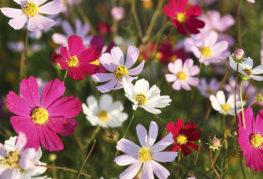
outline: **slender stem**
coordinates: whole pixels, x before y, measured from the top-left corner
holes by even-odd
[[[44,165],[36,165],[34,166],[49,168],[54,169],[58,169],[62,170],[67,171],[78,174],[80,172],[77,170],[65,167],[58,166]],[[81,172],[80,173],[80,174],[87,177],[91,178],[93,177],[88,174]]]
[[[91,148],[89,152],[82,165],[78,173],[77,179],[79,179],[81,174],[81,172],[84,167],[92,152],[95,146],[96,142],[96,140],[94,140]]]
[[[89,145],[95,138],[101,129],[100,125],[99,127],[98,125],[90,138],[84,148],[84,149],[88,147]]]
[[[236,14],[237,28],[237,34],[238,44],[239,48],[242,48],[242,44],[240,30],[240,10],[241,0],[237,0],[237,10]]]
[[[201,142],[199,142],[198,149],[195,160],[194,165],[195,163],[195,167],[196,166],[199,155],[199,154],[201,147]]]
[[[244,79],[243,81],[242,79],[240,86],[240,96],[241,102],[242,116],[243,124],[245,130],[246,128],[245,120],[244,113],[243,100],[242,87]]]
[[[256,98],[252,103],[250,103],[248,107],[250,107],[257,102]]]
[[[154,26],[155,25],[161,11],[162,11],[162,7],[164,2],[164,0],[159,0],[157,7],[154,13],[148,28],[147,29],[145,36],[144,36],[142,41],[144,42],[142,43],[146,43],[149,39]]]
[[[25,40],[25,44],[24,44],[25,46],[24,51],[21,56],[20,69],[20,79],[22,79],[26,77],[27,73],[27,56],[28,42],[29,32],[27,29]]]
[[[241,153],[239,154],[240,158],[240,165],[242,172],[243,178],[246,179],[246,176],[243,164],[242,155]]]
[[[65,82],[65,80],[66,80],[69,69],[70,68],[67,68],[64,75],[63,81]]]
[[[237,86],[238,74],[239,64],[237,64],[237,67],[235,77],[235,86],[234,101],[235,113],[236,121],[238,119],[237,110],[236,102],[237,100],[236,101],[237,95]]]
[[[125,138],[130,127],[132,122],[133,122],[135,114],[135,109],[131,118],[127,128],[123,136],[123,138]]]
[[[140,23],[139,22],[138,16],[137,15],[136,11],[135,7],[136,9],[135,4],[135,0],[132,0],[131,3],[131,8],[132,14],[134,18],[136,27],[138,31],[140,39],[142,40],[143,39],[143,35]]]
[[[212,149],[210,149],[210,158],[211,166],[214,172],[217,177],[217,179],[221,179],[221,178],[214,166],[212,154]]]

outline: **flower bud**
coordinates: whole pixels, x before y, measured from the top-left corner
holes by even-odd
[[[239,60],[243,59],[243,58],[245,54],[244,50],[242,49],[237,49],[236,51],[235,49],[234,56],[235,60]]]
[[[122,20],[124,18],[125,14],[124,9],[121,7],[116,7],[118,6],[114,7],[111,9],[111,13],[112,17],[116,20]]]

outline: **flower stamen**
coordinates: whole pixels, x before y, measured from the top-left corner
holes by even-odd
[[[127,76],[128,74],[128,69],[123,65],[119,66],[114,70],[114,75],[116,79],[122,79],[122,78]]]
[[[33,122],[37,124],[41,125],[47,122],[49,117],[48,111],[45,109],[41,107],[37,108],[36,108],[32,110],[32,116],[31,114],[32,120]]]
[[[146,162],[152,159],[152,152],[150,148],[148,147],[143,147],[139,149],[138,154],[138,159],[142,162]]]
[[[24,14],[28,17],[32,17],[38,14],[38,11],[39,13],[38,7],[35,3],[31,2],[27,2],[23,7],[22,10]]]

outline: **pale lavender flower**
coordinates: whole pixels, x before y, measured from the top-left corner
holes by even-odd
[[[3,144],[0,144],[0,178],[3,179],[17,179],[32,178],[36,177],[44,173],[46,169],[45,167],[37,167],[34,165],[39,164],[44,165],[38,160],[40,159],[42,154],[41,149],[37,150],[39,151],[35,151],[35,149],[31,148],[24,148],[26,144],[26,138],[25,134],[21,133],[19,133],[18,137],[12,137]]]
[[[116,20],[122,20],[124,18],[125,14],[125,12],[123,8],[121,7],[116,7],[118,6],[114,7],[111,9],[111,13],[112,17]]]
[[[22,29],[25,25],[27,22],[27,29],[30,31],[36,31],[49,29],[50,27],[55,25],[56,23],[55,21],[51,19],[41,15],[41,14],[54,15],[60,13],[62,9],[62,4],[61,0],[55,0],[50,2],[43,5],[41,5],[47,1],[45,0],[12,0],[21,6],[21,9],[7,8],[1,8],[2,13],[8,17],[13,19],[9,20],[9,25],[15,29],[16,30]]]
[[[105,84],[98,86],[97,85],[97,89],[103,93],[109,92],[109,91],[118,89],[123,88],[122,81],[123,77],[125,77],[128,83],[137,78],[138,77],[133,77],[131,76],[136,76],[142,72],[144,65],[144,61],[139,64],[136,68],[130,69],[135,63],[137,61],[139,54],[139,49],[134,46],[129,46],[128,48],[126,60],[124,64],[124,57],[123,53],[119,47],[114,47],[111,49],[111,53],[105,53],[99,58],[99,62],[111,73],[97,73],[93,75],[92,74],[92,79],[97,82],[106,82]]]
[[[25,45],[24,47],[24,42],[22,41],[18,41],[16,42],[9,42],[7,43],[7,47],[11,50],[15,52],[19,52],[19,53],[24,51]],[[29,55],[37,52],[43,49],[44,48],[44,44],[36,43],[31,44],[33,45],[29,45],[27,50]]]
[[[193,76],[197,75],[200,71],[200,70],[198,66],[194,65],[194,63],[192,59],[188,59],[183,63],[181,59],[178,59],[174,62],[172,62],[168,64],[168,67],[169,71],[173,74],[166,74],[165,76],[167,81],[169,82],[173,82],[172,87],[172,88],[176,90],[180,90],[182,88],[186,90],[191,90],[190,84],[192,86],[197,86],[199,82],[199,78]]]
[[[255,0],[247,0],[247,2],[251,3],[255,3]]]
[[[203,38],[198,41],[197,41],[190,47],[189,47],[196,57],[199,59],[200,63],[202,63],[206,65],[206,66],[210,64],[220,63],[221,62],[229,56],[228,47],[228,43],[227,41],[223,41],[217,42],[218,38],[218,34],[216,32],[212,31],[211,31]]]
[[[52,39],[54,43],[58,44],[61,46],[67,46],[68,37],[72,35],[77,35],[82,38],[83,42],[86,47],[88,46],[92,37],[87,35],[89,32],[90,28],[89,24],[84,23],[84,24],[78,19],[76,19],[75,22],[75,32],[74,30],[68,21],[63,21],[61,25],[64,32],[64,34],[59,33],[55,33],[52,35]]]
[[[189,4],[194,5],[203,5],[203,4],[208,6],[209,5],[210,5],[218,0],[189,0]]]
[[[209,83],[207,82],[205,78],[202,78],[200,81],[199,85],[197,87],[200,92],[204,97],[208,98],[211,96],[209,95],[215,94],[219,87],[220,86],[220,82],[215,79],[216,78],[211,79]]]
[[[164,148],[165,149],[174,142],[172,134],[170,133],[165,137],[154,145],[158,134],[158,126],[153,120],[150,124],[148,135],[145,128],[141,124],[137,125],[136,130],[137,134],[141,147],[131,141],[124,138],[118,141],[116,148],[120,151],[126,153],[115,158],[116,163],[121,166],[125,166],[130,165],[127,169],[120,174],[120,179],[132,179],[136,176],[139,171],[141,167],[143,167],[142,172],[141,179],[153,179],[155,174],[159,178],[167,179],[170,174],[168,170],[157,162],[173,162],[178,154],[177,152],[167,151],[163,152]]]

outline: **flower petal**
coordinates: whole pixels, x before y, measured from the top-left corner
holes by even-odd
[[[21,9],[9,8],[2,8],[0,9],[2,13],[6,16],[10,18],[16,18],[22,15],[23,15],[23,13]]]
[[[8,24],[16,30],[22,29],[27,21],[27,17],[24,15],[20,16],[19,16],[13,19],[9,20],[9,23]]]
[[[39,13],[47,14],[50,15],[54,15],[60,13],[62,10],[62,4],[61,0],[54,0],[40,7],[39,8]]]
[[[142,163],[139,161],[137,162],[132,164],[120,174],[120,179],[130,179],[134,178],[139,171],[141,167]]]
[[[178,155],[178,152],[157,152],[153,153],[153,156],[152,156],[154,160],[161,162],[173,162]]]
[[[152,167],[151,162],[145,162],[143,165],[142,173],[141,178],[144,179],[154,179],[154,175]]]
[[[72,56],[78,55],[80,54],[86,49],[84,45],[83,46],[83,42],[81,38],[81,37],[75,35],[71,35],[68,39],[68,45],[69,55]]]
[[[115,78],[113,73],[95,73],[97,74],[92,75],[92,80],[96,82],[105,82]]]
[[[58,151],[63,150],[64,147],[60,139],[55,132],[51,131],[48,127],[43,126],[39,128],[39,134],[41,145],[43,148],[51,152],[52,151]]]
[[[45,17],[41,15],[35,15],[37,16],[30,17],[28,22],[28,26],[27,27],[29,31],[36,31],[43,30],[47,30],[51,27],[55,25],[56,23],[55,21],[49,18]]]
[[[55,132],[61,134],[59,135],[65,136],[73,134],[75,129],[78,125],[78,122],[73,119],[60,117],[50,117],[48,120],[47,126]]]
[[[136,126],[136,130],[139,141],[141,146],[146,146],[147,144],[147,132],[144,126],[143,126],[139,124],[139,125]]]
[[[127,58],[125,64],[125,65],[128,69],[135,63],[139,56],[139,49],[134,46],[129,46],[128,49],[127,54]]]
[[[167,135],[161,140],[152,146],[152,151],[155,152],[159,152],[163,150],[173,143],[174,142],[173,137],[174,136],[170,133]]]
[[[128,73],[130,75],[137,75],[141,73],[143,69],[145,61],[142,61],[137,67],[129,70]]]
[[[132,153],[138,153],[138,150],[141,148],[136,144],[135,144],[129,140],[128,140],[124,138],[120,139],[117,143],[117,144],[116,148],[120,151],[124,152],[125,153],[131,154]]]
[[[124,65],[124,57],[123,53],[119,47],[113,47],[111,50],[111,55],[113,60],[117,66]]]
[[[129,165],[138,161],[137,156],[135,156],[135,154],[137,155],[136,153],[134,154],[130,154],[126,155],[128,154],[118,156],[113,160],[120,166],[124,166]]]
[[[170,172],[164,167],[157,162],[156,162],[152,160],[151,163],[153,170],[153,171],[158,178],[168,178],[168,177],[170,174]]]
[[[25,101],[18,96],[15,92],[11,91],[10,91],[7,96],[6,104],[8,109],[13,113],[19,115],[24,116],[28,116],[28,118],[31,114],[31,109]]]
[[[148,145],[152,146],[156,140],[158,133],[158,126],[156,122],[152,121],[151,121],[149,129],[148,140]]]

